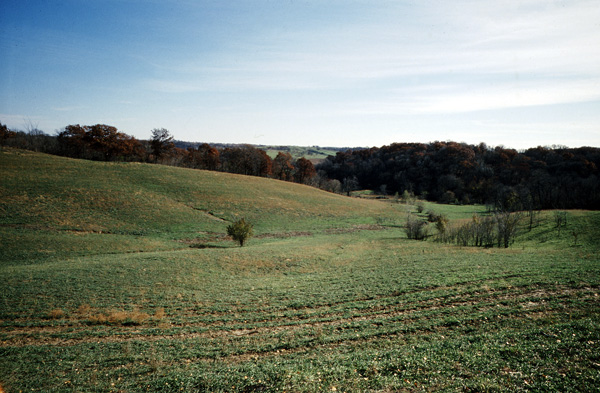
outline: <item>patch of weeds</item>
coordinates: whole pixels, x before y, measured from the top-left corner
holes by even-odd
[[[48,312],[47,317],[50,319],[64,319],[66,316],[66,314],[64,310],[60,309],[53,309]]]
[[[89,325],[111,325],[134,326],[143,324],[152,320],[162,320],[165,316],[164,309],[161,308],[157,309],[154,316],[151,315],[138,309],[133,309],[132,311],[114,310],[102,311],[93,308],[87,304],[84,304],[79,307],[76,312],[76,318]]]

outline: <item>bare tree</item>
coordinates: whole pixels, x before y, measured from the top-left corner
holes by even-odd
[[[519,223],[523,215],[519,212],[520,213],[499,213],[495,215],[495,219],[497,224],[497,235],[498,247],[505,246],[503,247],[508,248],[514,241],[517,231]]]
[[[554,214],[554,218],[556,226],[558,230],[558,237],[560,237],[561,229],[564,225],[565,228],[567,225],[567,212],[565,211],[555,211]]]
[[[152,153],[154,157],[154,161],[158,161],[158,160],[166,155],[175,148],[173,141],[173,137],[166,128],[157,128],[152,130],[152,138],[150,142]]]

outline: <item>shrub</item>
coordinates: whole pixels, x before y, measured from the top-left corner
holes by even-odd
[[[407,204],[412,204],[414,201],[414,195],[413,193],[408,191],[409,190],[404,190],[404,191],[402,195],[402,200]]]
[[[421,220],[416,219],[412,214],[409,214],[406,224],[405,229],[408,239],[421,240],[425,240],[428,235],[428,230],[427,223]]]
[[[447,204],[456,204],[456,197],[453,191],[447,190],[442,196],[440,200],[440,203]]]
[[[249,237],[250,238],[253,234],[253,224],[246,222],[244,218],[243,218],[236,221],[232,224],[227,227],[227,234],[232,237],[233,240],[239,242],[241,248]]]
[[[430,222],[437,222],[439,217],[440,217],[440,214],[437,213],[433,210],[428,210],[426,214],[427,214],[427,221]]]
[[[435,224],[438,231],[438,233],[442,234],[446,232],[447,227],[449,220],[446,215],[441,214],[436,217],[436,219]]]

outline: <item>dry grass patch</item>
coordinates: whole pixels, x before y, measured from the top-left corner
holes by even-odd
[[[156,309],[154,316],[135,308],[131,311],[117,310],[98,310],[87,304],[83,304],[76,310],[76,319],[88,324],[109,325],[139,325],[153,321],[160,321],[164,319],[166,314],[163,308]]]
[[[48,312],[47,317],[50,319],[61,319],[65,318],[66,314],[62,309],[53,309]]]

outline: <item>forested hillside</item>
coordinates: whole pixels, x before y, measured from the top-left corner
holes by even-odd
[[[592,147],[571,148],[561,147],[552,148],[538,147],[521,152],[503,147],[490,148],[484,144],[474,145],[451,142],[435,142],[430,144],[408,143],[398,143],[383,147],[342,152],[336,154],[317,166],[318,172],[330,179],[336,179],[344,184],[344,188],[367,189],[379,190],[386,194],[402,193],[406,190],[430,200],[445,203],[485,203],[504,210],[572,208],[600,209],[600,185],[599,181],[600,149]]]

